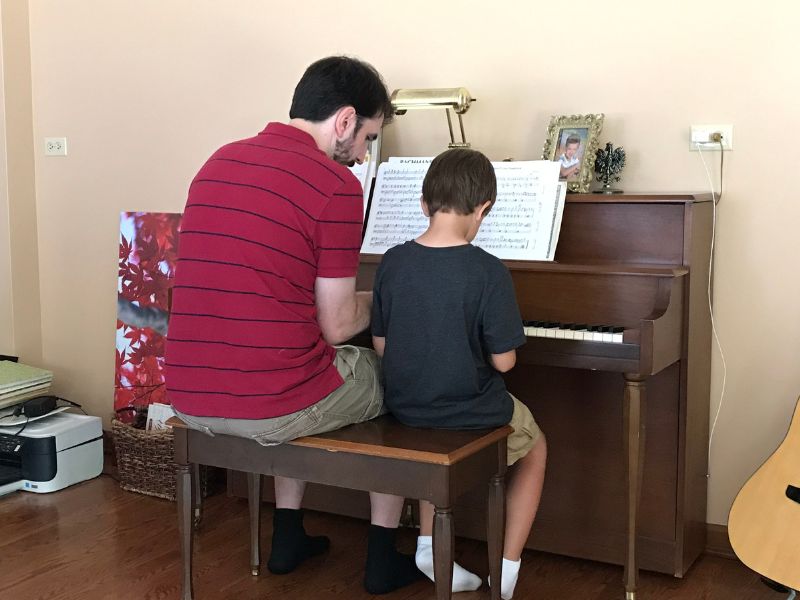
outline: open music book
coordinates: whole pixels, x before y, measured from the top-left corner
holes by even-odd
[[[566,184],[559,181],[559,163],[548,161],[520,161],[516,162],[493,162],[498,184],[498,194],[496,202],[485,219],[473,244],[502,259],[519,260],[553,260],[558,239],[565,200]],[[369,254],[381,254],[392,247],[417,237],[427,229],[428,221],[420,207],[422,183],[432,158],[391,158],[379,166],[361,252]]]
[[[375,177],[378,163],[380,159],[380,136],[370,143],[363,163],[354,165],[350,167],[350,171],[354,174],[361,184],[364,193],[363,202],[364,217],[366,220],[366,212],[368,209],[368,203],[372,184]]]

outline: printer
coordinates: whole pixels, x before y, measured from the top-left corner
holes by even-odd
[[[19,427],[0,427],[0,496],[16,490],[22,490],[39,493],[54,492],[76,483],[96,477],[101,473],[103,465],[102,423],[99,417],[61,412],[29,422],[19,434],[15,435]]]

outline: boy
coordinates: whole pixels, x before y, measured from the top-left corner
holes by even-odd
[[[567,178],[575,176],[580,168],[580,159],[578,156],[578,150],[580,146],[580,138],[574,135],[570,135],[566,140],[565,145],[565,151],[559,156],[560,166],[560,178]]]
[[[455,429],[488,428],[511,424],[515,431],[508,439],[508,465],[515,465],[508,479],[506,528],[501,587],[501,598],[511,599],[517,580],[522,549],[531,529],[540,498],[544,476],[546,453],[545,439],[526,406],[507,392],[501,374],[515,366],[516,348],[526,343],[510,275],[501,260],[470,244],[496,198],[496,179],[492,165],[482,153],[467,149],[451,149],[439,155],[432,162],[423,183],[421,205],[430,227],[416,239],[386,251],[375,277],[372,328],[374,348],[382,357],[386,406],[402,422],[410,426]],[[434,507],[427,502],[420,502],[420,529],[416,557],[417,566],[433,581],[432,528]],[[453,591],[472,591],[481,586],[481,579],[455,563],[453,575]]]

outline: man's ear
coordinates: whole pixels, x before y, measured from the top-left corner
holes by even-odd
[[[334,125],[334,132],[338,140],[339,139],[344,139],[350,136],[356,124],[357,118],[356,112],[353,106],[346,106],[341,108],[335,113],[333,125]]]
[[[426,203],[425,202],[423,197],[421,197],[420,200],[420,205],[422,210],[425,217],[430,218],[429,209]]]

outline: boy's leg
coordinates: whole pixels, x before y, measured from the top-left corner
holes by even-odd
[[[420,534],[418,538],[415,558],[417,566],[431,581],[435,581],[434,572],[434,563],[432,543],[432,532],[435,507],[427,501],[420,500],[419,504],[420,512]],[[481,578],[465,569],[454,561],[453,566],[452,592],[474,591],[480,587],[482,582]]]
[[[501,599],[511,600],[517,582],[521,560],[521,554],[530,532],[539,504],[544,480],[547,450],[545,437],[534,420],[528,408],[513,396],[514,404],[514,411],[511,424],[515,431],[508,437],[508,465],[513,465],[507,478],[508,484],[506,492],[506,521],[501,583]]]
[[[544,481],[547,450],[545,438],[543,434],[538,438],[533,447],[527,455],[517,461],[511,470],[506,496],[506,525],[504,551],[504,558],[514,561],[518,561],[531,530],[536,514],[540,500]]]

